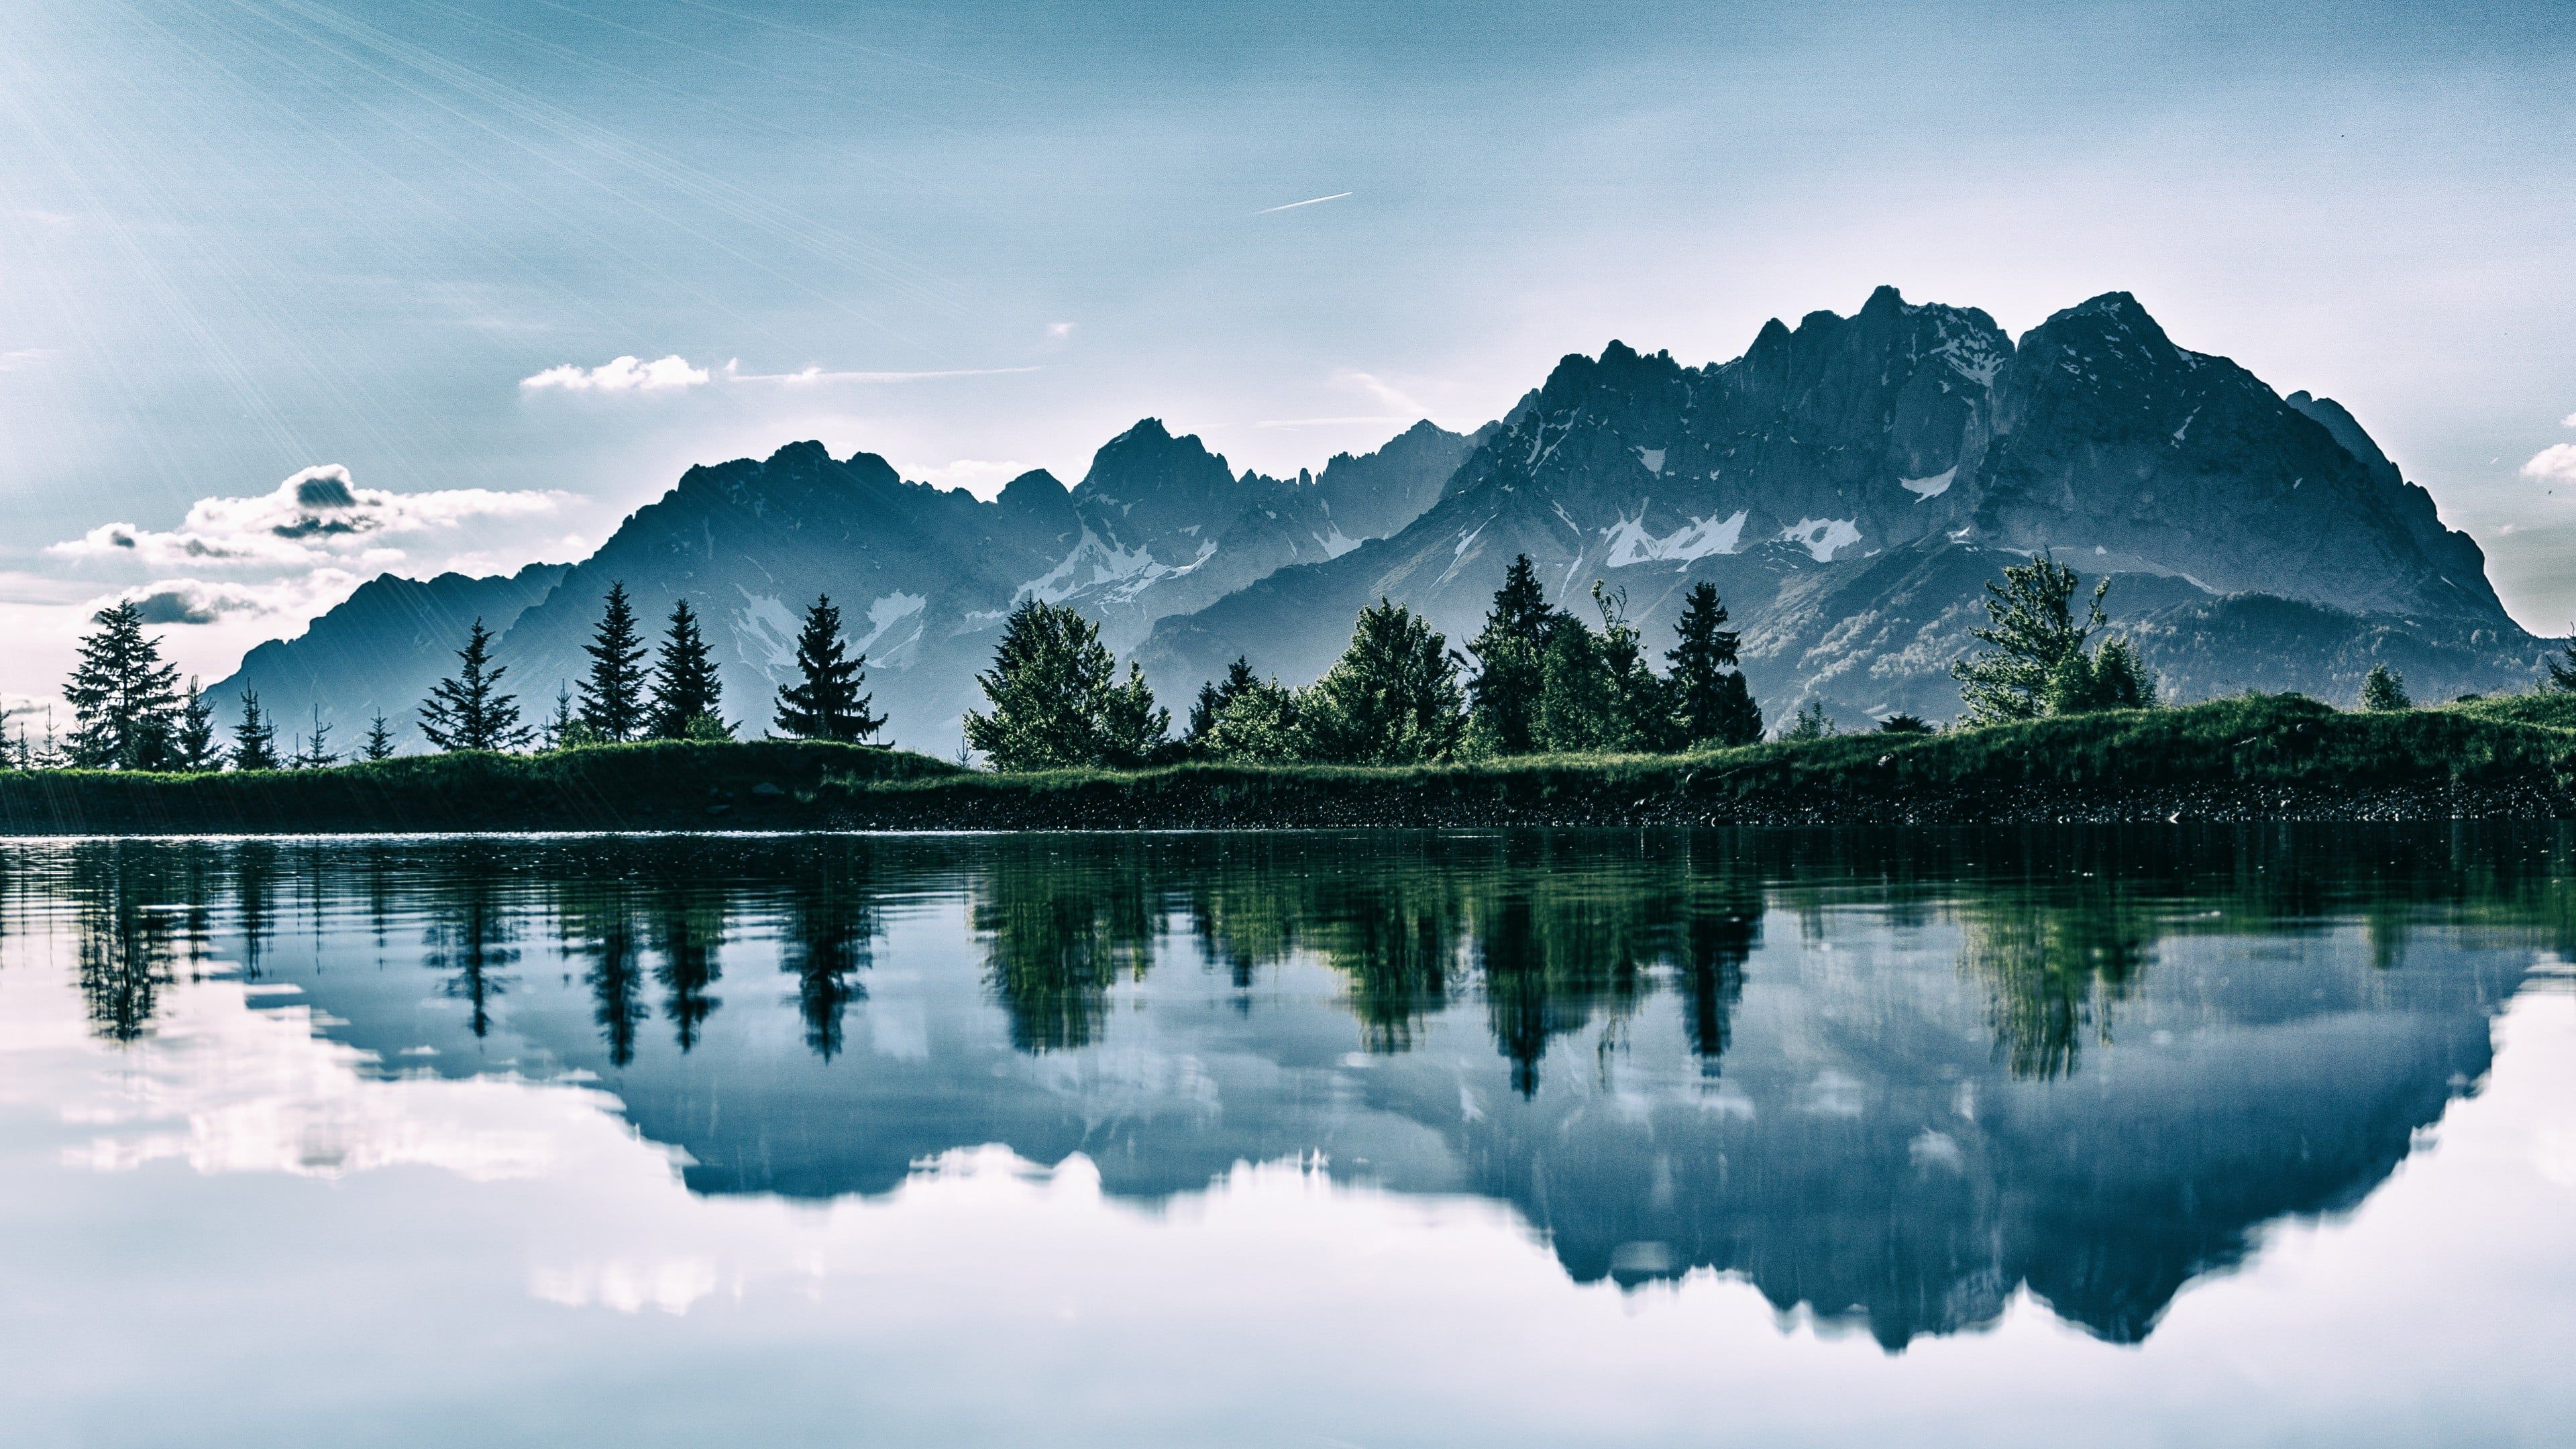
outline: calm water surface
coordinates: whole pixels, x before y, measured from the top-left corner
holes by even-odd
[[[0,843],[0,1442],[13,1446],[592,1445],[2567,1444],[2576,1396],[2576,831],[2273,829],[2239,831],[504,839]]]

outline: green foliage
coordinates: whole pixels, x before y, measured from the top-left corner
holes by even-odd
[[[1935,730],[1931,723],[1913,714],[1901,712],[1889,715],[1879,722],[1878,733],[1904,736],[1933,734]]]
[[[1543,748],[1541,729],[1547,646],[1558,625],[1570,617],[1550,607],[1526,554],[1515,557],[1486,617],[1485,626],[1467,647],[1478,668],[1467,686],[1474,749],[1483,755],[1521,755]]]
[[[723,743],[734,739],[733,726],[713,714],[701,713],[688,718],[682,726],[678,738],[696,743]]]
[[[776,726],[789,736],[859,742],[873,737],[885,725],[885,717],[871,713],[872,696],[863,691],[865,656],[848,657],[840,612],[824,594],[809,609],[797,642],[798,683],[779,687],[775,712]]]
[[[1677,627],[1677,643],[1667,654],[1677,744],[1687,747],[1734,746],[1758,742],[1763,732],[1763,716],[1739,670],[1740,634],[1724,629],[1729,617],[1713,584],[1702,581],[1690,588]]]
[[[2003,584],[1987,584],[1989,625],[1970,632],[1991,649],[1951,666],[1971,723],[1990,724],[2109,709],[2150,707],[2157,701],[2153,676],[2126,641],[2113,640],[2090,652],[2086,643],[2106,622],[2101,605],[2110,580],[2096,584],[2084,621],[2076,621],[2070,604],[2079,583],[2073,571],[2044,553],[2027,564],[2005,567]]]
[[[1838,726],[1820,701],[1810,700],[1797,711],[1792,723],[1782,734],[1783,741],[1801,742],[1820,740],[1836,735],[1839,731]]]
[[[1166,749],[1170,713],[1156,706],[1139,669],[1132,665],[1124,682],[1116,678],[1116,660],[1099,640],[1097,626],[1073,609],[1030,598],[1008,616],[991,672],[976,676],[990,707],[989,712],[968,711],[963,722],[966,741],[1000,770],[1021,771],[1081,766],[1134,767],[1157,757]]]
[[[640,736],[648,724],[645,696],[647,673],[643,665],[647,652],[622,581],[616,581],[604,597],[602,618],[585,650],[592,663],[581,685],[580,718],[602,739],[618,743]]]
[[[158,640],[143,635],[140,605],[128,599],[92,615],[99,631],[81,639],[79,660],[63,692],[74,711],[75,725],[67,750],[76,769],[158,770],[170,767],[180,710],[176,666],[162,661]]]
[[[669,739],[693,738],[691,732],[701,717],[721,720],[721,684],[710,651],[703,640],[694,610],[684,598],[675,603],[654,672],[647,723],[653,737]],[[722,733],[730,738],[731,726],[725,725]]]
[[[289,768],[302,770],[326,768],[339,762],[340,755],[326,747],[330,727],[322,721],[317,703],[312,710],[312,731],[286,763]]]
[[[232,769],[239,771],[275,770],[282,766],[275,748],[274,727],[262,708],[256,691],[245,690],[241,695],[242,717],[233,732]]]
[[[223,763],[212,701],[203,695],[193,675],[181,703],[172,740],[170,768],[181,772],[196,773],[219,770]]]
[[[395,752],[395,746],[386,717],[380,711],[373,714],[367,735],[361,742],[359,755],[362,760],[372,762],[391,758]]]
[[[526,743],[532,733],[521,724],[516,696],[500,692],[498,687],[507,667],[489,663],[490,633],[479,618],[473,622],[465,648],[459,651],[461,666],[458,675],[441,680],[420,708],[421,730],[434,746],[444,751],[496,751],[514,749]]]
[[[2563,693],[2576,693],[2576,625],[2571,625],[2570,637],[2559,650],[2545,657],[2546,679],[2542,688]]]
[[[2405,688],[2403,677],[2382,663],[2375,663],[2366,676],[2360,692],[2360,705],[2363,710],[2373,712],[2394,712],[2412,709],[2415,705]]]
[[[1465,724],[1456,665],[1447,651],[1445,639],[1406,607],[1383,599],[1360,613],[1351,642],[1342,658],[1301,698],[1299,727],[1311,759],[1353,764],[1407,764],[1448,758],[1458,748]]]

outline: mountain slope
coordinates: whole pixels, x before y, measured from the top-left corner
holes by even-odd
[[[1810,697],[1850,720],[1901,710],[1945,718],[1958,708],[1947,665],[1969,649],[1986,580],[2043,548],[2114,582],[2111,601],[2183,697],[2254,685],[2349,698],[2371,662],[2392,650],[2415,663],[2421,692],[2490,688],[2531,674],[2540,647],[2502,612],[2473,541],[2442,526],[2433,505],[2330,400],[2279,397],[2233,362],[2177,348],[2129,296],[2113,293],[2055,315],[2014,343],[1982,311],[1911,303],[1883,287],[1851,318],[1815,312],[1791,329],[1774,320],[1735,361],[1693,368],[1613,342],[1596,358],[1573,356],[1464,462],[1442,500],[1395,535],[1320,565],[1289,568],[1207,609],[1160,623],[1142,654],[1160,689],[1181,691],[1241,655],[1293,682],[1314,677],[1339,652],[1355,609],[1383,595],[1412,604],[1459,644],[1472,634],[1507,562],[1527,552],[1561,604],[1589,613],[1592,582],[1617,590],[1660,648],[1690,583],[1715,582],[1745,636],[1746,673],[1776,720]],[[2301,606],[2290,612],[2252,602],[2257,594]]]
[[[273,640],[251,649],[234,674],[207,689],[226,728],[239,718],[241,692],[256,691],[284,740],[290,735],[310,732],[317,705],[335,748],[354,751],[372,716],[380,711],[404,749],[426,745],[418,730],[417,707],[437,680],[453,672],[458,649],[476,618],[497,632],[558,583],[570,569],[564,564],[532,564],[510,576],[473,577],[448,572],[424,582],[384,575],[368,582],[292,640]],[[520,693],[523,710],[535,717],[547,707],[522,680],[505,676],[504,688]]]

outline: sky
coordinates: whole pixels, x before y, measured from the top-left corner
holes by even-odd
[[[1855,309],[1875,285],[1987,311],[2014,333],[2102,290],[2132,291],[2184,346],[2234,357],[2276,387],[2335,396],[2481,546],[2516,618],[2560,634],[2576,610],[2576,5],[1576,4],[859,4],[774,0],[0,0],[0,702],[34,708],[55,695],[90,610],[140,597],[182,666],[211,680],[377,573],[489,572],[583,555],[688,468],[808,439],[886,455],[906,477],[990,492],[1029,466],[1075,482],[1099,444],[1149,414],[1246,466],[1281,474],[1375,446],[1420,416],[1463,429],[1500,414],[1561,356],[1620,339],[1694,363],[1737,356],[1766,318]]]

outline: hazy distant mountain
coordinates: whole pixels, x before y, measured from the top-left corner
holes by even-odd
[[[789,444],[768,458],[692,468],[668,494],[634,513],[590,559],[523,575],[529,587],[413,613],[387,634],[378,598],[451,588],[382,578],[314,624],[304,639],[255,650],[238,680],[269,693],[273,650],[307,661],[275,698],[299,712],[317,695],[346,740],[378,704],[409,722],[412,704],[454,663],[452,652],[477,613],[502,636],[497,651],[532,718],[548,709],[559,683],[579,680],[604,591],[623,580],[648,626],[657,630],[675,599],[690,599],[721,665],[727,716],[755,736],[770,725],[773,688],[790,677],[798,616],[818,593],[833,595],[869,665],[869,682],[897,740],[934,751],[952,747],[1007,610],[1026,596],[1067,603],[1102,621],[1112,646],[1131,650],[1161,616],[1200,608],[1284,566],[1326,560],[1415,517],[1456,470],[1473,441],[1423,422],[1366,457],[1337,456],[1320,474],[1285,480],[1231,471],[1222,456],[1148,418],[1102,447],[1082,481],[1070,491],[1043,470],[1017,477],[992,501],[901,479],[883,458],[862,452],[837,461],[817,442]]]
[[[1100,621],[1112,647],[1137,654],[1175,707],[1238,654],[1294,683],[1314,678],[1342,650],[1356,611],[1384,595],[1413,605],[1463,645],[1512,556],[1527,552],[1561,602],[1587,612],[1596,579],[1619,593],[1660,651],[1688,586],[1714,581],[1745,636],[1747,674],[1774,721],[1814,698],[1851,723],[1900,709],[1943,719],[1958,709],[1947,666],[1969,648],[1986,581],[2043,548],[2092,576],[2112,574],[2111,611],[2180,699],[2260,686],[2349,702],[2373,662],[2391,663],[2425,699],[2525,682],[2544,647],[2503,613],[2475,542],[2453,530],[2341,405],[2299,391],[2284,399],[2232,361],[2179,348],[2127,293],[2093,298],[2012,339],[1978,310],[1910,303],[1883,287],[1856,314],[1767,323],[1742,358],[1695,368],[1613,342],[1597,357],[1569,356],[1504,419],[1465,437],[1421,422],[1376,451],[1285,480],[1235,470],[1200,442],[1149,417],[1104,445],[1075,487],[1029,472],[991,501],[904,480],[875,454],[835,460],[816,442],[691,471],[579,565],[505,581],[377,582],[291,645],[263,645],[243,670],[289,717],[317,693],[347,739],[375,706],[404,718],[477,611],[504,633],[499,651],[533,714],[584,667],[580,651],[609,582],[622,579],[652,623],[684,596],[701,610],[724,674],[728,715],[758,734],[790,666],[797,615],[821,591],[841,603],[897,741],[938,752],[953,748],[1006,612],[1029,596],[1065,603]],[[496,592],[385,618],[383,599],[456,595],[468,585]]]
[[[512,575],[474,577],[448,572],[422,583],[388,574],[370,581],[294,639],[265,642],[249,652],[235,674],[211,687],[219,722],[228,729],[240,716],[239,694],[253,689],[278,727],[281,752],[292,735],[310,733],[315,705],[332,731],[328,743],[344,754],[355,749],[373,715],[381,710],[404,749],[425,747],[417,726],[417,707],[437,680],[453,672],[465,637],[476,618],[499,631],[559,582],[570,568],[563,564],[532,564]],[[551,680],[538,700],[526,682],[505,675],[502,688],[520,693],[524,710],[533,717],[551,707]]]
[[[1424,609],[1455,642],[1472,633],[1508,560],[1527,552],[1563,603],[1586,610],[1594,579],[1626,593],[1630,613],[1662,641],[1690,583],[1714,580],[1746,636],[1748,674],[1775,718],[1811,696],[1850,719],[1903,709],[1941,718],[1958,708],[1947,665],[1969,647],[1985,580],[2044,548],[2088,574],[2113,573],[2112,610],[2184,698],[2256,685],[2349,700],[2374,658],[2388,658],[2428,696],[2519,681],[2532,674],[2540,647],[2501,610],[2473,540],[2442,527],[2429,494],[2407,483],[2340,406],[2302,394],[2286,401],[2232,362],[2177,348],[2129,295],[2112,293],[2051,317],[2015,344],[1982,311],[1909,303],[1882,287],[1853,318],[1815,312],[1793,330],[1772,321],[1739,360],[1693,368],[1613,342],[1599,357],[1567,357],[1531,401],[1478,447],[1437,505],[1389,538],[1320,565],[1288,569],[1207,609],[1159,625],[1143,656],[1163,688],[1209,676],[1240,653],[1294,681],[1313,677],[1344,645],[1350,615],[1382,594]]]

